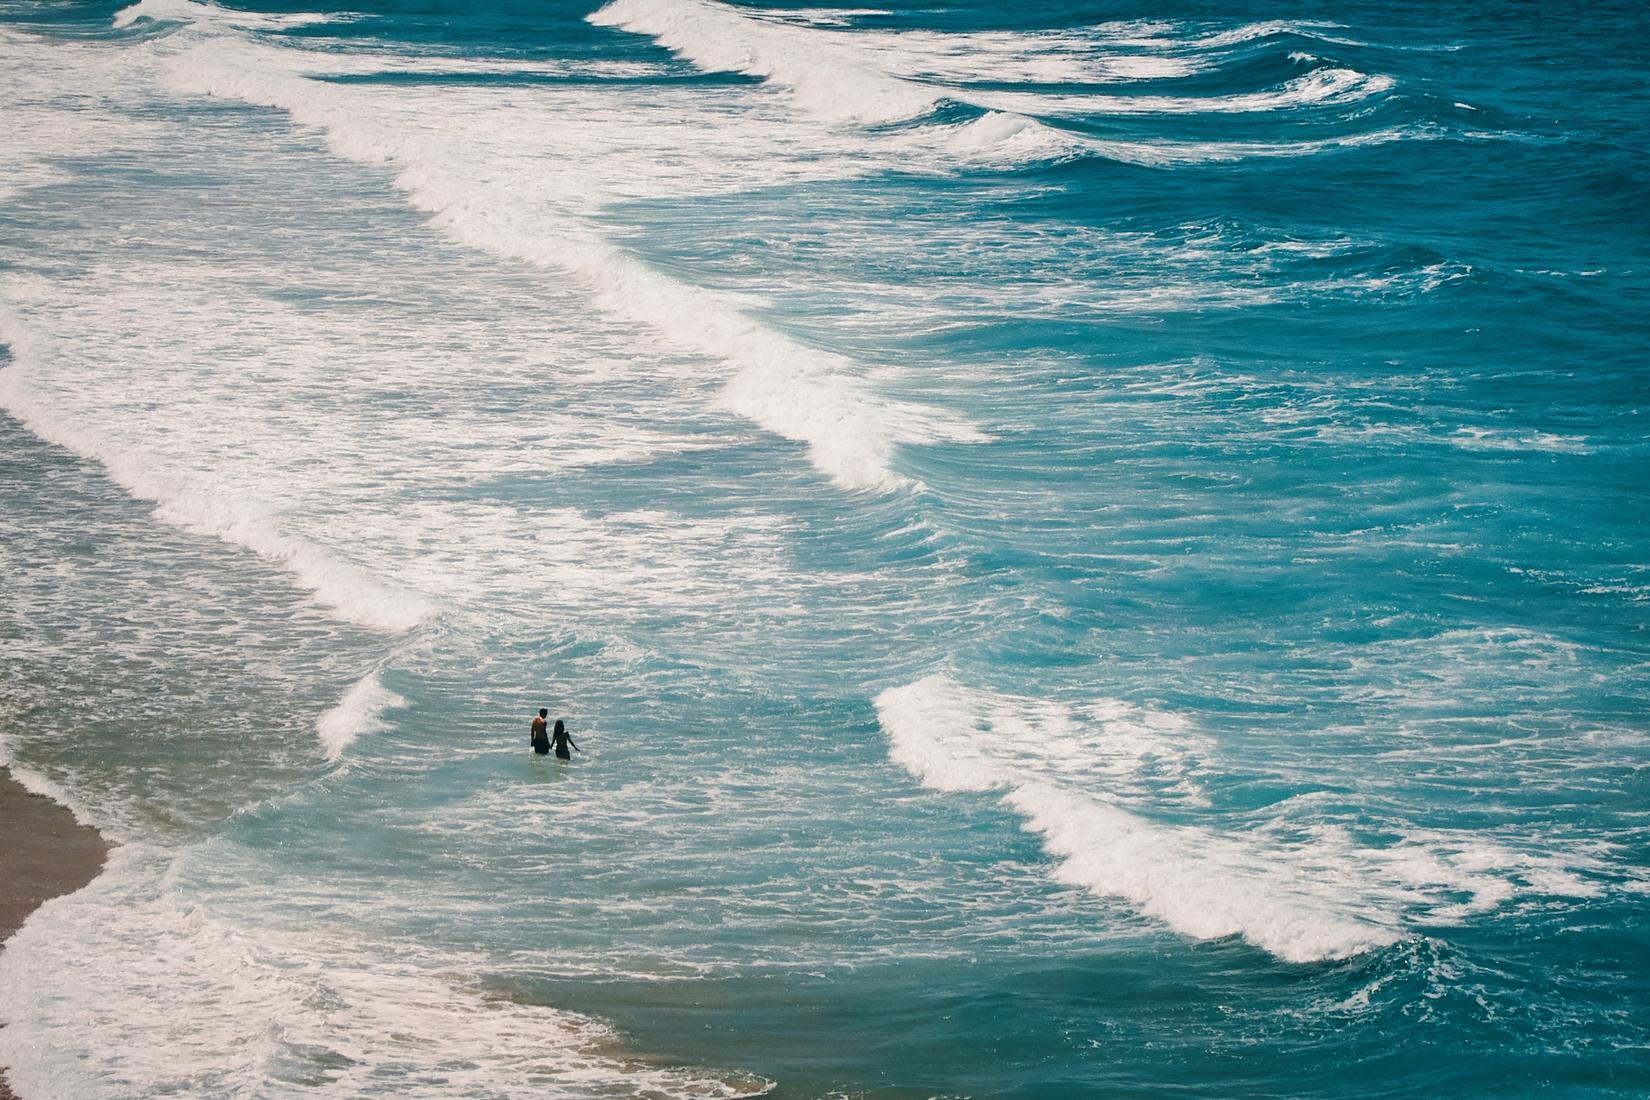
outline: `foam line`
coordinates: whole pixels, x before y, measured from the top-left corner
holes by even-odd
[[[1311,106],[1355,103],[1391,89],[1393,78],[1340,68],[1321,68],[1268,91],[1207,97],[1070,95],[984,91],[966,87],[972,79],[989,78],[1034,81],[1038,72],[996,72],[1008,62],[1021,69],[1053,64],[1061,81],[1117,77],[1146,77],[1183,74],[1187,66],[1171,57],[1132,58],[1094,52],[1094,43],[1047,35],[946,36],[868,32],[850,35],[753,16],[713,0],[614,0],[587,18],[593,23],[645,35],[705,71],[750,74],[785,90],[801,110],[832,123],[887,123],[923,115],[946,99],[981,109],[984,117],[942,130],[942,149],[1000,163],[1096,154],[1128,163],[1159,165],[1311,153],[1360,141],[1327,141],[1289,146],[1235,143],[1176,146],[1097,140],[1045,125],[1037,116],[1104,112],[1119,115],[1272,112]],[[1217,48],[1277,34],[1302,33],[1325,24],[1271,22],[1250,25],[1192,40],[1152,39],[1146,43],[1161,48]],[[920,75],[956,80],[961,86],[926,83]],[[1069,73],[1078,58],[1092,73]]]
[[[660,274],[602,239],[579,216],[578,180],[561,193],[548,183],[534,183],[524,195],[516,177],[480,178],[439,138],[374,119],[370,95],[306,79],[281,63],[305,64],[296,52],[219,39],[177,57],[169,70],[172,87],[186,93],[229,97],[286,111],[296,122],[322,129],[333,152],[365,164],[392,164],[401,169],[395,183],[441,230],[467,246],[571,275],[603,309],[659,332],[683,349],[720,360],[731,372],[717,403],[772,433],[805,444],[810,461],[841,488],[888,491],[911,484],[891,467],[898,445],[939,441],[980,442],[987,436],[959,415],[880,397],[864,377],[861,367],[845,356],[806,346],[754,320],[721,295]]]
[[[1169,753],[1185,728],[1173,719],[1111,703],[1085,724],[1046,707],[1043,719],[1016,719],[1016,712],[1039,709],[1034,701],[1007,700],[966,689],[946,675],[938,675],[881,693],[874,701],[892,757],[925,785],[939,791],[998,791],[1058,861],[1056,877],[1101,896],[1118,898],[1182,934],[1199,940],[1238,936],[1285,961],[1302,962],[1348,957],[1395,941],[1398,935],[1382,924],[1337,910],[1335,891],[1290,867],[1286,853],[1246,838],[1193,827],[1160,825],[1072,787],[1074,763],[1080,768],[1098,753],[1145,762]],[[1147,748],[1129,744],[1144,731],[1160,734]]]
[[[1224,30],[1199,32],[1196,25],[1158,22],[1120,22],[1105,24],[1096,29],[1116,45],[1169,50],[1218,50],[1263,39],[1286,36],[1302,37],[1339,45],[1364,46],[1368,43],[1325,32],[1344,29],[1343,24],[1318,20],[1267,20],[1249,23]]]
[[[1410,829],[1397,838],[1363,842],[1347,822],[1314,811],[1311,797],[1286,800],[1269,810],[1267,819],[1228,825],[1197,823],[1199,782],[1216,747],[1178,716],[1107,699],[1077,707],[968,689],[942,673],[880,694],[874,702],[894,760],[931,790],[996,792],[1055,859],[1055,877],[1098,895],[1118,899],[1191,939],[1238,937],[1288,962],[1345,958],[1399,941],[1408,923],[1455,924],[1524,896],[1599,897],[1607,864],[1585,851],[1552,852],[1540,842],[1506,842],[1473,830]],[[1179,811],[1180,823],[1153,819],[1164,810]]]
[[[335,761],[360,735],[386,729],[385,712],[405,706],[407,701],[382,685],[379,670],[374,670],[353,685],[337,704],[317,720],[316,733],[329,761]]]
[[[748,17],[727,6],[703,0],[615,0],[587,17],[592,24],[615,27],[654,38],[659,44],[706,71],[739,73],[759,77],[787,90],[803,109],[819,117],[838,122],[890,122],[926,113],[943,97],[940,91],[889,75],[868,63],[861,53],[830,35],[795,26]]]
[[[474,957],[407,950],[404,943],[374,942],[336,920],[307,920],[300,927],[248,926],[199,901],[189,884],[192,862],[220,865],[244,857],[232,845],[202,846],[177,853],[135,843],[112,851],[103,875],[77,894],[51,900],[0,956],[0,1054],[19,1095],[100,1100],[156,1095],[217,1096],[315,1091],[336,1098],[478,1096],[576,1100],[596,1096],[683,1100],[758,1096],[773,1084],[751,1074],[666,1066],[627,1055],[611,1027],[575,1014],[497,997],[460,976],[484,969]],[[237,868],[252,880],[270,874],[268,867]]]
[[[16,761],[5,738],[0,735],[0,767],[6,768],[17,783],[31,793],[48,799],[69,810],[77,822],[89,828],[102,829],[106,827],[85,803],[76,798],[58,783],[41,773],[20,764]]]
[[[158,22],[192,22],[206,14],[231,26],[250,29],[279,29],[345,21],[356,17],[346,14],[295,13],[279,14],[227,9],[216,4],[203,3],[198,0],[138,0],[138,2],[120,10],[114,16],[112,25],[118,29],[128,28],[142,18]]]
[[[1246,840],[1195,827],[1158,825],[1082,794],[1052,784],[1028,783],[1013,787],[1003,800],[1023,816],[1027,829],[1042,835],[1047,852],[1059,859],[1057,878],[1102,896],[1116,897],[1189,937],[1203,941],[1238,936],[1284,961],[1300,963],[1347,957],[1396,942],[1400,937],[1392,929],[1337,911],[1335,899],[1284,859],[1273,860]]]
[[[994,92],[978,94],[979,102],[1003,111],[1056,115],[1162,115],[1263,113],[1305,107],[1356,103],[1390,90],[1395,83],[1390,76],[1365,74],[1356,70],[1325,67],[1290,80],[1270,90],[1217,96],[1193,96],[1066,94]]]
[[[178,527],[248,549],[286,570],[321,603],[341,619],[376,630],[404,633],[434,615],[435,606],[423,597],[387,586],[353,565],[337,559],[313,545],[280,533],[273,520],[243,499],[230,499],[195,484],[190,475],[155,467],[143,453],[128,448],[120,438],[93,425],[66,423],[29,382],[51,355],[35,333],[9,308],[0,307],[0,342],[9,347],[11,363],[0,371],[0,405],[37,436],[96,462],[131,496],[156,504],[155,517]]]

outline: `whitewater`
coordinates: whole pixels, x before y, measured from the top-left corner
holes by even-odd
[[[58,5],[0,1],[0,568],[0,764],[119,845],[91,886],[42,906],[0,954],[0,1064],[17,1096],[938,1096],[1642,1094],[1645,1060],[1650,545],[1643,523],[1648,335],[1626,304],[1650,289],[1650,245],[1622,215],[1644,197],[1642,13],[1571,13],[1562,35],[1517,9],[1440,17],[1353,3],[1298,21],[1251,6],[1158,10],[833,9],[691,0],[247,9],[188,0]],[[541,706],[566,719],[585,754],[566,766],[530,756],[526,721]]]

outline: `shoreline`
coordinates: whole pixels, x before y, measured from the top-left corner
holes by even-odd
[[[99,875],[111,846],[95,829],[79,823],[70,810],[46,797],[30,792],[0,765],[0,866],[0,952],[31,914],[46,900],[77,891]],[[17,1100],[4,1078],[4,1068],[0,1066],[0,1100]]]

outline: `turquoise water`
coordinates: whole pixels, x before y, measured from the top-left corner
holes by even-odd
[[[21,1097],[492,1096],[1640,1096],[1649,1088],[1650,546],[1645,521],[1649,269],[1644,13],[1342,4],[1331,10],[960,5],[905,11],[645,0],[235,9],[171,0],[120,6],[4,2],[0,205],[0,752],[17,774],[123,842],[100,880],[43,910],[0,956],[0,1060]],[[567,719],[584,754],[565,766],[527,752],[527,720],[540,705]]]

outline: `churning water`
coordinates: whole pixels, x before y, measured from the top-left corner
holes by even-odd
[[[1650,1087],[1650,531],[1647,19],[1639,7],[1343,3],[1297,19],[1266,5],[956,4],[902,11],[677,0],[356,2],[341,10],[3,1],[0,25],[0,754],[122,844],[102,878],[34,919],[0,957],[0,1059],[21,1096],[878,1097],[1641,1095]],[[567,719],[584,754],[566,766],[529,755],[526,721],[541,704]]]

